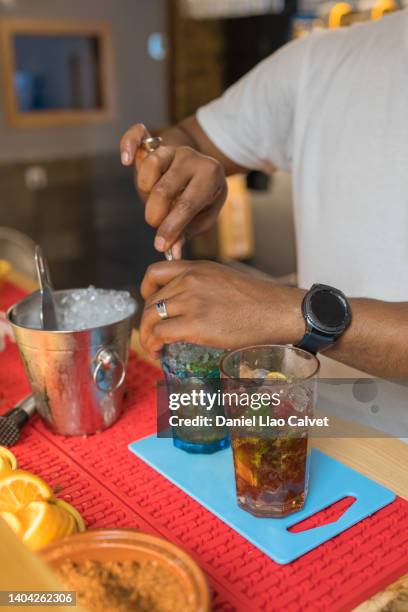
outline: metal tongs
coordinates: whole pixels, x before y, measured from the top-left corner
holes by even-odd
[[[161,145],[162,141],[162,137],[147,137],[142,140],[142,144],[145,149],[148,153],[152,153]],[[172,261],[174,258],[172,248],[170,248],[165,251],[165,256],[168,261]]]
[[[50,279],[48,266],[43,256],[41,247],[38,244],[35,248],[35,261],[40,288],[41,296],[41,309],[40,316],[42,325],[42,329],[50,331],[58,331],[58,325],[55,301],[54,299],[52,285]]]

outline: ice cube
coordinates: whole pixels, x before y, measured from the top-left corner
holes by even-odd
[[[286,399],[288,399],[292,405],[293,409],[297,412],[305,412],[309,405],[311,397],[311,390],[304,386],[295,385],[289,389],[286,395]]]
[[[60,329],[64,331],[78,331],[84,329],[97,327],[111,324],[132,315],[134,311],[134,302],[129,293],[125,291],[121,291],[98,289],[92,286],[85,289],[80,289],[71,291],[67,293],[57,301]]]

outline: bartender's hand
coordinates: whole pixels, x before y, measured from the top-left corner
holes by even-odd
[[[139,193],[145,204],[145,216],[147,223],[157,229],[154,246],[158,251],[163,252],[171,247],[176,260],[181,257],[181,248],[184,235],[190,237],[208,230],[214,223],[226,197],[227,187],[223,166],[214,158],[198,152],[189,146],[160,146],[153,153],[148,153],[141,145],[142,139],[151,135],[143,124],[136,124],[127,131],[122,138],[120,146],[122,164],[127,165],[135,164],[136,169],[135,182]]]
[[[211,262],[163,261],[149,267],[143,281],[141,290],[146,302],[140,330],[142,345],[151,356],[157,357],[163,344],[184,341],[225,349],[232,349],[257,344],[297,344],[304,335],[305,325],[301,311],[301,305],[305,291],[278,286],[269,281],[256,279],[225,266]],[[387,302],[363,298],[349,298],[353,317],[351,325],[341,337],[326,353],[330,357],[376,376],[407,380],[408,374],[408,302]],[[169,319],[161,319],[154,304],[164,298]]]
[[[305,291],[278,286],[268,281],[256,279],[217,263],[202,261],[164,261],[150,265],[142,283],[141,291],[146,303],[140,330],[140,339],[144,349],[155,358],[164,344],[183,341],[221,348],[233,349],[254,344],[287,343],[296,343],[303,337],[305,326],[300,307]],[[154,304],[161,299],[165,300],[169,319],[161,319]]]

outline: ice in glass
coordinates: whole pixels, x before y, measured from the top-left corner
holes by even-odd
[[[300,417],[311,416],[314,403],[314,379],[319,367],[319,362],[314,356],[302,350],[287,346],[253,346],[233,352],[225,356],[221,362],[221,375],[224,380],[223,390],[237,395],[238,399],[226,409],[227,415],[238,424],[230,426],[238,506],[257,516],[272,517],[282,517],[301,509],[306,499],[308,484],[309,451],[307,426],[298,425],[305,421]],[[251,407],[241,405],[239,399],[244,393],[251,396],[263,394],[278,399],[275,405],[263,406],[255,411]]]

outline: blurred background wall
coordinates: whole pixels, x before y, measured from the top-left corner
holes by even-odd
[[[120,166],[118,143],[123,132],[134,122],[143,121],[152,128],[159,128],[168,122],[166,63],[152,58],[148,51],[148,37],[152,33],[166,30],[165,0],[18,0],[0,1],[0,18],[22,17],[45,22],[50,19],[106,21],[112,31],[114,118],[110,121],[75,125],[17,128],[6,125],[3,112],[4,96],[0,94],[0,225],[18,229],[42,244],[49,261],[56,287],[93,284],[106,286],[135,288],[141,280],[146,264],[158,258],[152,247],[154,233],[145,225],[143,209],[135,194],[131,171]]]
[[[41,157],[64,158],[68,156],[91,155],[118,151],[118,138],[137,119],[142,117],[147,125],[162,127],[168,120],[166,69],[165,63],[152,59],[148,53],[147,38],[153,32],[163,32],[166,28],[165,0],[6,0],[6,4],[0,1],[0,17],[19,17],[41,19],[107,20],[112,30],[114,63],[114,80],[116,104],[116,118],[112,123],[62,127],[44,127],[40,129],[11,129],[5,126],[1,95],[0,100],[0,161],[30,160]]]
[[[153,250],[154,231],[145,224],[143,207],[134,190],[132,171],[121,166],[118,151],[120,137],[132,123],[143,121],[151,130],[158,130],[193,113],[201,105],[216,97],[261,60],[292,38],[307,35],[316,28],[346,26],[356,21],[380,18],[384,13],[401,7],[399,0],[357,0],[337,3],[312,0],[144,0],[0,0],[0,25],[15,19],[26,19],[44,29],[51,19],[61,24],[94,22],[106,25],[111,33],[112,74],[107,86],[113,101],[113,114],[101,120],[53,122],[40,125],[11,125],[7,114],[9,89],[17,87],[17,72],[12,81],[0,79],[0,259],[2,255],[2,227],[17,230],[41,244],[50,263],[56,287],[95,285],[136,289],[148,264],[162,257]],[[218,257],[228,255],[246,265],[276,277],[297,272],[290,183],[290,175],[277,171],[271,178],[254,172],[237,184],[218,228],[198,244],[191,244],[187,250],[187,256]],[[85,55],[74,54],[72,44],[67,72],[85,74]],[[37,76],[43,77],[46,62],[39,63]],[[0,63],[4,71],[7,58],[3,48]],[[22,43],[18,45],[29,56],[28,46]],[[98,95],[90,95],[87,99],[98,100]],[[220,244],[226,237],[230,244]]]

